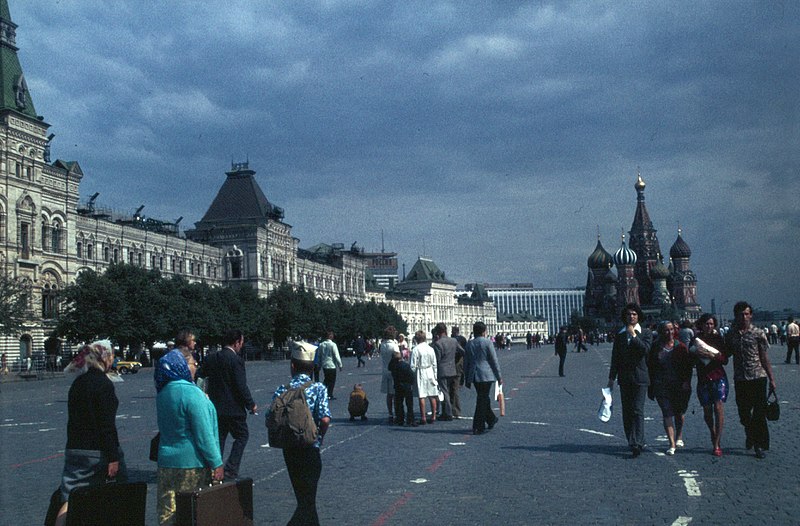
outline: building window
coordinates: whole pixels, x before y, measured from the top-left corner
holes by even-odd
[[[57,288],[55,285],[45,284],[42,290],[42,317],[45,319],[51,319],[56,318],[58,313]]]
[[[17,178],[22,178],[22,165],[18,162],[16,162],[15,167],[15,174]]]
[[[76,254],[79,259],[84,257],[83,256],[83,246],[82,242],[78,241],[76,244]]]
[[[87,243],[86,248],[86,259],[93,260],[94,256],[93,255],[93,244],[89,243]]]
[[[119,250],[118,248],[114,248],[113,253],[113,261],[116,262],[114,263],[119,262]]]
[[[60,225],[56,223],[52,226],[51,233],[51,247],[53,252],[57,253],[61,253],[61,232]]]
[[[4,209],[0,209],[0,241],[4,241],[6,236],[6,214]]]
[[[159,269],[162,270],[163,270],[164,266],[164,260],[163,256],[161,257],[159,257]]]
[[[142,253],[137,253],[137,264],[138,266],[142,266],[143,262],[143,257]]]
[[[110,250],[108,246],[103,246],[103,259],[105,262],[109,262],[110,256]]]
[[[26,259],[30,257],[30,224],[26,222],[22,222],[20,225],[20,231],[19,244],[21,252],[22,257]]]
[[[50,229],[49,228],[44,220],[42,220],[41,231],[41,247],[44,252],[50,249],[48,245]]]

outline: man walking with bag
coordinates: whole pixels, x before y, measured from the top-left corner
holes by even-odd
[[[292,379],[288,385],[281,385],[273,396],[273,402],[286,391],[307,385],[304,389],[305,400],[312,417],[317,427],[317,440],[309,447],[283,447],[284,460],[297,502],[296,510],[288,523],[289,526],[298,525],[319,525],[319,519],[316,506],[316,495],[322,467],[320,449],[331,419],[326,388],[322,383],[312,381],[311,375],[314,369],[314,356],[315,352],[296,345],[291,352],[291,371]],[[266,421],[270,422],[270,410],[266,416]]]

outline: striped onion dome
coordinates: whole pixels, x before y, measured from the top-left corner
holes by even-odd
[[[615,265],[619,266],[628,265],[635,265],[637,260],[637,256],[635,252],[629,248],[627,246],[624,240],[624,236],[623,234],[621,247],[616,251],[613,257]]]

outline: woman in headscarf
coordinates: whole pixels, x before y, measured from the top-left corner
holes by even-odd
[[[126,472],[122,450],[120,448],[115,421],[118,403],[113,384],[107,375],[115,357],[109,340],[100,340],[84,346],[64,371],[78,374],[69,390],[68,405],[67,441],[64,455],[65,459],[61,487],[61,499],[64,503],[58,513],[55,526],[65,525],[69,494],[77,488],[104,484],[107,479],[126,480]]]
[[[174,524],[175,495],[179,492],[196,490],[214,480],[222,480],[224,475],[219,441],[216,410],[203,391],[194,384],[194,376],[197,370],[197,364],[189,348],[180,348],[169,352],[158,361],[155,374],[157,413],[159,433],[157,507],[159,524]],[[184,339],[194,341],[194,335],[187,334]]]

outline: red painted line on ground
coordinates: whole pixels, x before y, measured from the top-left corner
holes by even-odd
[[[448,458],[454,454],[453,450],[448,450],[441,455],[432,465],[427,468],[427,471],[434,473],[445,461]]]
[[[24,466],[32,464],[44,462],[58,458],[63,457],[63,453],[59,453],[50,456],[37,459],[35,459],[17,464],[11,465],[9,469],[17,469]]]
[[[413,493],[409,492],[406,492],[396,501],[382,514],[373,522],[371,526],[381,526],[383,525],[396,514],[397,511],[401,508],[413,497]]]

